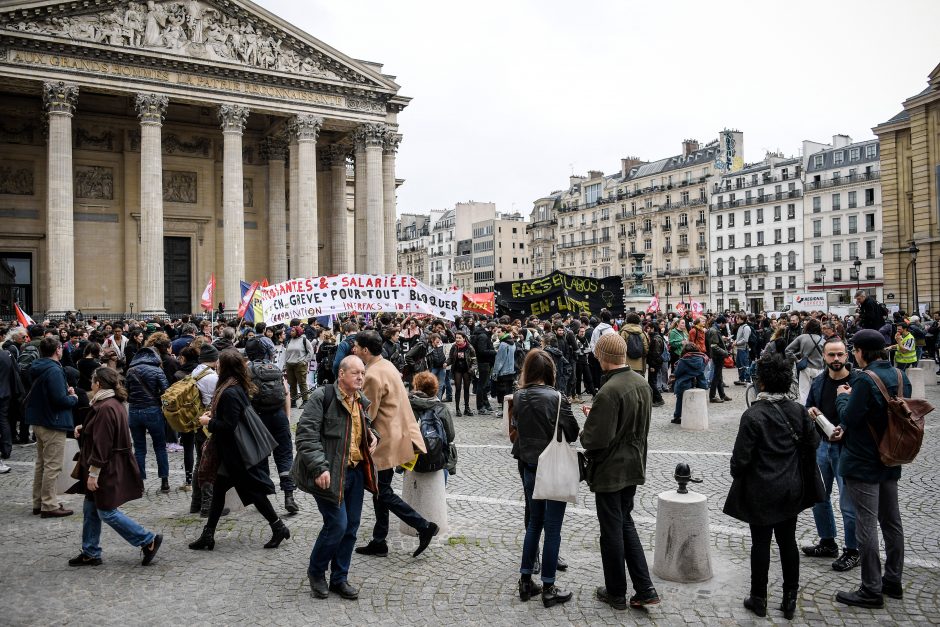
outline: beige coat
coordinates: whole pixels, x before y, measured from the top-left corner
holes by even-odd
[[[388,361],[380,357],[367,368],[362,392],[371,402],[369,412],[372,418],[372,427],[379,434],[380,440],[373,457],[377,471],[391,469],[413,459],[417,451],[426,452],[423,440],[405,388],[398,370]]]

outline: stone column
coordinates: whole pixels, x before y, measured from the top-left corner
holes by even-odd
[[[360,128],[365,146],[366,166],[366,225],[364,242],[366,250],[365,269],[366,274],[383,274],[385,266],[385,236],[382,167],[382,155],[387,129],[384,124],[368,124]]]
[[[268,238],[269,260],[269,277],[272,284],[288,280],[287,247],[286,200],[285,181],[285,164],[287,144],[283,137],[267,137],[263,146],[263,152],[268,162]]]
[[[297,186],[297,198],[296,202],[297,218],[291,223],[296,225],[297,234],[291,240],[297,244],[297,254],[292,256],[292,261],[296,259],[296,265],[292,265],[293,277],[313,277],[319,274],[318,258],[319,254],[318,244],[319,240],[317,206],[316,157],[316,142],[323,119],[310,114],[299,114],[292,119],[290,125],[291,132],[296,138]]]
[[[353,132],[354,148],[354,222],[355,226],[354,233],[354,247],[355,273],[366,273],[366,250],[368,246],[366,236],[368,219],[367,214],[367,185],[366,162],[366,138],[365,127],[359,127]]]
[[[241,299],[240,282],[245,272],[244,213],[243,184],[243,158],[242,135],[249,112],[248,108],[238,105],[221,105],[218,112],[223,134],[223,244],[224,276],[222,296],[228,312],[236,310]]]
[[[332,193],[331,224],[331,237],[332,241],[331,260],[331,273],[338,274],[352,272],[356,269],[350,262],[347,246],[347,238],[346,177],[346,162],[350,147],[343,144],[334,144],[329,148]]]
[[[401,140],[402,136],[390,131],[385,138],[382,166],[383,170],[383,189],[384,243],[385,249],[384,272],[388,274],[397,274],[396,227],[396,188],[395,165],[396,153]]]
[[[49,124],[47,160],[46,263],[48,274],[49,296],[47,307],[48,314],[56,316],[75,310],[74,289],[73,174],[72,151],[72,119],[79,91],[78,86],[59,81],[43,83],[43,101]]]
[[[140,245],[138,260],[138,297],[141,315],[146,317],[161,316],[165,314],[164,284],[163,217],[162,150],[161,128],[169,100],[164,94],[141,93],[136,96],[135,104],[141,124],[140,163]]]
[[[296,135],[293,131],[292,124],[289,120],[288,125],[289,163],[288,167],[289,201],[289,274],[291,278],[300,276],[297,272],[297,264],[298,250],[297,235],[298,231],[297,220],[299,211],[298,206],[298,147]]]

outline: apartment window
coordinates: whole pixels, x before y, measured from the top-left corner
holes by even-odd
[[[647,209],[651,209],[652,207],[653,201],[652,203],[652,198],[647,198],[645,204],[645,205]]]
[[[833,164],[836,165],[843,164],[845,155],[843,151],[838,151],[833,153]]]
[[[775,206],[774,209],[774,221],[780,221],[781,219],[781,206]]]
[[[723,248],[723,236],[718,236],[716,239],[716,246],[717,250],[722,250]]]
[[[857,191],[848,191],[848,208],[857,208]]]
[[[781,237],[782,230],[780,229],[775,229],[774,232],[774,243],[779,245],[782,241],[782,235]]]
[[[842,270],[840,269],[834,269],[833,272],[833,280],[837,282],[842,280]]]
[[[877,149],[876,145],[872,144],[865,147],[865,155],[866,159],[870,159],[875,157]]]
[[[869,240],[865,242],[866,252],[866,259],[875,259],[875,248],[874,250],[875,240]]]
[[[819,168],[823,167],[824,163],[824,156],[820,154],[821,155],[815,155],[814,158],[814,166],[815,168]]]
[[[735,226],[735,216],[734,212],[732,212],[728,214],[728,227],[730,228]]]
[[[837,262],[842,260],[842,255],[841,253],[842,247],[841,243],[832,243],[833,258],[833,262]]]
[[[689,192],[684,190],[681,194],[681,202],[686,205],[689,201]]]
[[[718,215],[717,217],[716,215],[716,229],[721,229],[723,225],[723,217],[722,215]]]
[[[788,204],[788,219],[793,220],[791,219],[795,219],[796,212],[795,211],[795,204]]]
[[[728,248],[730,249],[734,249],[735,247],[735,235],[731,233],[728,237]]]
[[[813,234],[813,238],[817,238],[821,237],[821,220],[812,220]]]
[[[745,233],[744,238],[744,243],[745,247],[750,247],[751,245],[751,233]]]
[[[757,245],[759,246],[763,246],[764,244],[764,232],[762,231],[758,231],[757,234]]]
[[[782,277],[776,277],[775,280],[775,289],[782,289],[783,285],[782,281]]]
[[[789,275],[789,286],[788,284],[789,289],[795,289],[796,287],[796,277],[791,275],[790,277]]]
[[[796,241],[795,227],[789,227],[788,230],[788,242],[792,243]]]
[[[813,263],[822,263],[822,245],[813,245]]]
[[[852,148],[849,152],[849,160],[851,161],[855,161],[859,160],[860,156],[860,149],[858,148]]]
[[[756,220],[757,224],[762,224],[764,220],[764,212],[763,208],[758,208],[756,211]]]
[[[853,234],[857,233],[857,216],[848,216],[848,233]]]
[[[735,280],[729,280],[728,285],[729,283],[729,290],[730,292],[734,292],[735,290]]]
[[[832,210],[841,210],[841,193],[833,193],[832,196]]]
[[[812,207],[813,213],[819,213],[821,210],[821,197],[815,196],[812,200]]]
[[[849,242],[849,259],[854,260],[858,255],[858,242]]]
[[[835,217],[832,220],[832,235],[841,235],[841,218]]]
[[[744,225],[746,226],[751,224],[751,211],[749,210],[745,210],[744,213]]]
[[[644,241],[644,250],[649,251],[653,250],[652,249],[652,241],[651,239],[647,239],[645,240]]]
[[[865,214],[865,221],[866,229],[865,227],[866,232],[875,232],[875,214]]]
[[[788,168],[783,168],[781,172],[781,177],[784,181],[789,179],[789,172]]]
[[[652,224],[650,219],[646,219],[644,222],[644,230],[647,232],[651,231],[652,227]]]
[[[723,260],[719,257],[716,262],[716,269],[718,274],[721,275],[723,272]],[[720,286],[719,289],[721,289]]]
[[[874,192],[875,192],[874,188],[866,188],[865,191],[865,206],[871,206],[875,204],[875,196]]]
[[[680,239],[679,241],[680,245],[688,245],[688,236],[685,232],[680,234]]]

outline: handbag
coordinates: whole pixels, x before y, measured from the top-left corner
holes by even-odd
[[[203,445],[202,452],[199,465],[197,478],[201,487],[214,484],[216,481],[220,463],[214,439],[210,437]]]
[[[814,447],[807,446],[793,428],[792,424],[775,402],[770,404],[784,421],[788,427],[797,448],[801,478],[802,493],[800,504],[804,510],[816,504],[827,500],[827,495],[820,469],[816,462],[816,452]]]
[[[809,357],[807,356],[799,360],[796,364],[796,369],[798,373],[804,370],[809,367]],[[817,341],[814,345],[814,351],[821,351],[819,347],[819,342]]]
[[[235,431],[235,441],[246,469],[256,466],[268,457],[277,446],[277,442],[270,433],[252,406],[247,405],[243,414],[243,419],[238,422]]]
[[[580,480],[580,466],[576,448],[564,441],[560,429],[560,410],[562,402],[561,394],[559,393],[555,427],[553,437],[538,458],[538,465],[532,499],[540,499],[576,503]]]

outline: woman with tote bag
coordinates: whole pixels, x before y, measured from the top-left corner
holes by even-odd
[[[519,585],[519,593],[521,601],[528,601],[531,596],[541,593],[544,606],[548,607],[568,601],[573,594],[556,587],[555,580],[566,502],[533,498],[538,472],[553,473],[561,469],[548,467],[539,468],[540,457],[549,445],[560,437],[564,440],[561,444],[566,447],[578,437],[578,426],[567,399],[553,388],[556,375],[554,361],[546,351],[535,349],[527,354],[522,371],[520,388],[513,396],[513,426],[518,434],[511,453],[522,463],[524,491],[529,511],[529,519],[524,542]],[[544,528],[545,538],[541,562],[542,587],[532,581],[537,549]],[[565,470],[574,473],[574,481],[578,482],[576,456],[574,468]]]

